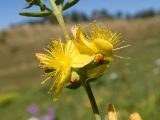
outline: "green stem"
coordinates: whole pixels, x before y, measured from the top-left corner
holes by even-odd
[[[69,36],[68,37],[68,32],[67,32],[64,20],[62,16],[62,13],[57,13],[56,16],[57,20],[59,24],[60,25],[65,37],[68,38]]]
[[[56,16],[58,22],[64,34],[65,38],[68,38],[69,37],[68,33],[66,29],[65,23],[62,15],[62,11],[61,9],[60,11],[56,5],[54,0],[50,0],[50,3],[53,9],[53,15]]]
[[[84,85],[84,87],[86,91],[91,104],[93,112],[94,112],[95,118],[97,120],[101,120],[100,114],[98,108],[98,107],[95,100],[92,90],[89,84],[85,84],[87,85]]]

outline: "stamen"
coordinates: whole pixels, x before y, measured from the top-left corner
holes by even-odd
[[[47,49],[44,49],[45,51],[52,55],[56,58],[55,54],[51,51]]]
[[[117,33],[114,33],[112,37],[111,36],[110,41],[112,41],[114,37],[115,37]]]
[[[56,73],[57,72],[53,71],[49,73],[45,73],[42,77],[48,77],[40,83],[42,84],[42,85],[46,83],[50,78],[56,74]]]
[[[128,47],[132,46],[130,45],[132,44],[130,44],[120,47],[113,49],[113,51],[115,51],[121,49]]]
[[[125,42],[124,39],[123,41],[119,41],[115,43],[114,47],[118,46]]]
[[[61,39],[58,40],[60,40],[60,44],[62,52],[64,53],[64,51]]]
[[[46,83],[51,77],[49,77],[47,78],[41,82],[42,85]]]
[[[114,55],[115,58],[126,59],[130,59],[130,57],[126,57],[117,55]]]
[[[54,81],[48,92],[49,94],[51,92],[59,80],[59,79],[61,75],[60,70],[58,68],[55,74],[55,76],[56,76]]]
[[[116,40],[112,41],[112,45],[114,46],[122,41],[120,40],[114,39]]]

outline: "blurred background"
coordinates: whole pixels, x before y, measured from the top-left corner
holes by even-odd
[[[110,68],[102,78],[96,82],[92,84],[95,96],[100,109],[101,115],[105,118],[108,105],[112,102],[115,106],[120,120],[125,120],[129,119],[129,114],[136,111],[142,115],[143,120],[160,120],[159,112],[160,110],[160,35],[160,0],[133,0],[135,1],[127,0],[80,0],[80,2],[70,9],[64,12],[64,17],[67,24],[68,30],[75,24],[81,24],[86,32],[90,22],[94,20],[109,27],[113,30],[122,34],[122,39],[126,41],[126,44],[131,42],[132,46],[117,52],[120,55],[132,58],[129,60],[121,59],[117,59],[110,64]],[[2,0],[0,6],[0,85],[0,120],[27,120],[34,116],[40,116],[44,118],[44,120],[89,120],[94,119],[88,99],[83,88],[80,88],[76,90],[72,90],[64,89],[62,96],[57,103],[52,103],[52,95],[47,94],[50,85],[48,84],[43,86],[39,83],[44,79],[40,76],[43,74],[43,70],[38,67],[38,62],[35,57],[35,52],[44,52],[44,48],[49,44],[50,44],[52,39],[62,36],[61,30],[59,27],[55,18],[48,17],[44,18],[36,18],[19,16],[18,13],[24,11],[25,0],[14,0],[14,2],[10,2]],[[30,11],[37,11],[39,8],[31,8]]]

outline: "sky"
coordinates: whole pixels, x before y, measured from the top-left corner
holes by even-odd
[[[86,14],[90,15],[93,10],[100,10],[104,9],[111,13],[116,13],[117,11],[121,11],[124,13],[126,13],[135,14],[136,12],[148,9],[152,9],[159,10],[160,12],[160,0],[80,0],[80,2],[78,3],[73,7],[67,10],[66,13],[68,13],[74,10],[78,10],[77,11],[86,13]],[[33,8],[29,10],[28,9],[24,10],[23,7],[25,3],[25,0],[14,0],[14,2],[10,2],[7,0],[1,0],[0,7],[0,29],[6,28],[10,26],[9,25],[13,24],[27,20],[34,19],[32,18],[25,17],[18,15],[19,12],[26,11],[38,11],[38,8]]]

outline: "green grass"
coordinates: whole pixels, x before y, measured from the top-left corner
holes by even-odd
[[[131,56],[130,60],[117,59],[110,64],[110,68],[103,77],[92,84],[94,93],[100,108],[100,111],[103,117],[105,116],[108,104],[113,103],[117,109],[119,120],[128,119],[130,113],[137,111],[141,114],[144,120],[159,120],[160,100],[160,66],[156,65],[155,61],[160,58],[160,37],[159,33],[160,29],[160,20],[153,18],[154,19],[123,21],[114,21],[102,22],[113,29],[115,31],[121,32],[125,41],[132,44],[132,46],[119,52],[120,55]],[[76,90],[71,90],[65,89],[60,100],[56,103],[52,103],[52,95],[48,95],[47,92],[51,82],[43,86],[40,85],[42,70],[38,68],[38,64],[34,56],[34,52],[41,52],[44,46],[50,43],[51,39],[49,39],[61,34],[56,31],[57,27],[51,26],[40,26],[25,26],[18,28],[14,28],[10,30],[7,30],[6,42],[4,44],[0,44],[0,54],[4,56],[0,60],[0,94],[16,93],[19,96],[4,105],[0,105],[0,115],[2,120],[25,120],[30,117],[26,110],[29,105],[35,103],[41,108],[41,114],[44,114],[46,109],[51,106],[54,109],[59,120],[89,120],[94,119],[91,109],[88,105],[88,99],[83,88],[80,88]],[[12,51],[13,47],[17,47],[19,49]],[[115,78],[111,78],[113,74],[117,74]],[[0,31],[0,40],[2,35]],[[21,32],[21,35],[17,34]]]

